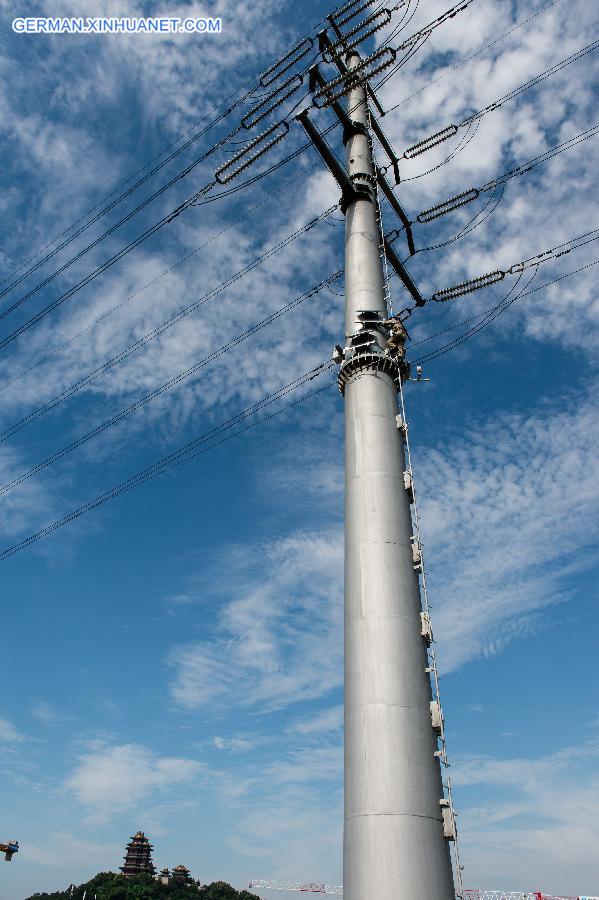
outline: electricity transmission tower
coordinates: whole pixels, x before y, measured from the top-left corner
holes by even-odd
[[[345,785],[343,886],[345,900],[453,900],[455,893],[448,838],[455,838],[453,811],[443,789],[438,744],[442,715],[438,700],[433,700],[427,647],[431,640],[430,621],[422,606],[420,591],[421,551],[411,514],[413,491],[405,455],[406,424],[398,406],[398,391],[409,374],[404,347],[406,335],[400,316],[389,318],[385,282],[385,246],[378,209],[377,181],[384,181],[373,160],[366,65],[356,51],[348,48],[339,28],[337,43],[328,45],[329,56],[340,65],[339,89],[322,84],[314,99],[334,108],[343,123],[347,170],[343,171],[306,112],[298,117],[342,189],[345,218],[345,337],[335,353],[340,364],[339,383],[345,402]],[[388,246],[387,252],[418,306],[421,302],[417,290]],[[343,112],[337,100],[346,94],[348,108]]]
[[[222,189],[287,137],[292,125],[301,126],[340,187],[345,224],[345,333],[332,358],[339,366],[338,383],[345,402],[345,789],[343,886],[308,883],[255,882],[257,887],[346,896],[344,900],[455,900],[454,874],[460,900],[516,900],[516,896],[543,900],[544,894],[463,891],[450,779],[443,783],[441,765],[447,765],[444,725],[428,601],[402,386],[411,375],[405,352],[407,310],[391,315],[386,266],[392,266],[416,309],[427,303],[391,244],[403,234],[411,256],[415,252],[412,225],[385,174],[391,169],[399,185],[399,160],[370,107],[383,113],[371,79],[390,65],[395,73],[437,27],[467,8],[474,0],[462,0],[397,46],[386,45],[364,58],[356,49],[412,1],[400,0],[390,9],[375,7],[374,0],[352,0],[330,15],[316,37],[306,37],[263,72],[257,84],[211,121],[210,128],[243,104],[258,101],[223,138],[0,314],[4,318],[218,149],[228,154],[212,180],[0,341],[0,351],[145,240],[193,206],[231,194],[297,157],[304,147],[238,187]],[[94,508],[182,462],[246,429],[251,416],[327,371],[334,364],[328,360],[257,403],[20,542],[0,552],[1,560]],[[173,315],[66,390],[0,434],[4,440],[159,335],[294,240],[333,210],[333,206],[200,298]],[[1,488],[2,494],[180,382],[342,275],[340,270],[189,368]],[[423,225],[460,208],[599,132],[596,125],[476,188],[470,188],[420,213],[415,221]],[[599,227],[532,257],[434,293],[430,301],[445,302],[537,267],[599,237]],[[409,160],[476,124],[480,118],[596,48],[594,41],[489,105],[404,150],[403,157]],[[67,245],[150,176],[146,174],[0,292],[0,298]],[[315,123],[317,111],[331,109],[342,130],[346,159],[342,166]],[[382,192],[403,228],[384,235],[379,200]],[[244,136],[285,104],[288,112],[255,137]],[[507,307],[504,299],[465,335],[474,333]],[[308,79],[310,102],[288,106]],[[379,169],[372,149],[375,139],[390,161]],[[155,173],[204,132],[200,132],[150,171]],[[19,848],[15,842],[0,846],[8,861]],[[320,70],[321,62],[336,68],[335,78],[327,79]],[[305,62],[317,45],[316,61]],[[454,869],[449,849],[456,847]]]
[[[456,900],[449,842],[455,842],[458,896],[463,896],[450,780],[444,785],[440,765],[446,763],[444,729],[432,635],[402,389],[411,372],[405,354],[407,310],[391,315],[386,266],[393,267],[416,308],[426,303],[382,228],[378,193],[382,192],[402,224],[409,251],[415,253],[411,224],[385,174],[390,169],[399,184],[399,160],[369,106],[382,110],[371,82],[374,75],[395,63],[398,53],[412,53],[433,29],[466,8],[473,0],[463,0],[397,47],[386,46],[363,58],[356,47],[386,24],[409,0],[401,0],[391,9],[377,9],[354,25],[354,20],[374,3],[353,0],[331,14],[317,37],[304,39],[261,74],[257,90],[266,91],[234,130],[199,159],[204,159],[227,143],[244,145],[217,168],[213,179],[104,264],[1,341],[0,349],[132,248],[203,199],[208,192],[227,185],[283,140],[297,120],[340,186],[345,225],[345,333],[332,358],[339,366],[338,383],[345,402],[345,787],[343,892],[346,900]],[[0,554],[1,559],[99,503],[157,474],[165,465],[196,451],[196,439],[68,516]],[[342,128],[347,162],[340,164],[313,120],[315,110],[331,109]],[[311,101],[298,115],[295,106],[255,138],[239,141],[240,132],[252,130],[300,90],[307,76]],[[499,270],[437,293],[432,299],[441,302],[501,280],[508,273]],[[481,191],[473,189],[421,214],[418,221],[427,221],[476,198]],[[403,152],[407,159],[456,134],[459,126],[452,125]],[[375,138],[390,160],[385,170],[377,166],[372,149]],[[297,378],[283,392],[308,383],[329,362]],[[155,329],[158,334],[199,305],[198,300]],[[320,61],[335,67],[338,75],[328,80],[319,69]],[[304,62],[318,41],[318,62]],[[306,229],[301,229],[263,256],[267,257]],[[536,258],[519,263],[515,271],[537,264]],[[255,94],[250,90],[227,111]],[[324,889],[320,893],[339,893],[341,888]],[[237,189],[224,189],[223,197]]]

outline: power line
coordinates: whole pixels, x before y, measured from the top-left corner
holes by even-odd
[[[482,321],[462,335],[454,339],[442,348],[431,352],[412,361],[415,363],[428,362],[448,352],[467,340],[485,327],[502,311],[508,308],[521,294],[518,293],[510,299],[524,275],[520,272],[516,281],[502,300],[494,307],[485,314]],[[536,269],[526,286],[533,280],[536,275]]]
[[[33,317],[0,341],[0,350],[39,321],[72,295],[161,228],[195,201],[201,193],[211,189],[214,183],[207,185],[169,215],[165,217],[83,279],[69,290],[39,312]],[[528,82],[482,110],[466,119],[458,126],[453,125],[410,148],[404,152],[404,158],[411,158],[407,154],[416,155],[437,144],[456,133],[459,128],[472,125],[483,115],[497,108],[529,87],[554,74],[566,65],[581,58],[599,45],[599,39]],[[2,313],[0,318],[4,317],[68,266],[115,229],[182,176],[182,174],[161,188],[129,214],[109,229],[104,234],[51,276]],[[449,10],[436,20],[438,24],[465,8],[472,0],[466,2]],[[277,165],[281,165],[303,152],[304,146]],[[186,171],[190,171],[203,158],[212,150],[189,165]],[[219,199],[225,192],[221,192],[213,199]],[[232,191],[242,189],[240,185]],[[423,29],[421,33],[430,33]],[[254,182],[250,179],[246,184]]]
[[[459,3],[447,10],[430,23],[422,28],[396,48],[394,48],[396,52],[404,49],[408,51],[406,57],[393,67],[390,72],[386,75],[376,84],[375,89],[377,90],[381,88],[413,54],[416,50],[421,48],[431,35],[436,28],[466,9],[475,0],[463,0],[463,2]],[[386,43],[390,42],[391,38],[389,38]]]
[[[6,347],[23,333],[28,330],[87,285],[138,246],[161,229],[192,204],[193,198],[190,198],[156,223],[90,273],[53,301],[44,307],[40,311],[9,334],[0,340],[0,351]],[[30,293],[7,310],[0,314],[0,320],[31,295]]]
[[[16,339],[21,334],[30,328],[113,265],[191,206],[203,205],[200,199],[218,183],[216,179],[198,190],[190,197],[69,289],[0,341],[0,350]],[[187,174],[214,151],[214,146],[190,164],[167,183],[163,185],[141,203],[73,257],[65,262],[61,267],[0,313],[0,319],[4,318],[12,312],[69,267],[162,193]],[[256,182],[258,178],[254,177],[232,189],[221,191],[211,200],[218,200]],[[271,173],[306,149],[306,145],[294,154],[260,175],[264,176]],[[255,160],[251,159],[248,163],[244,163],[241,168],[245,167]],[[277,141],[273,141],[265,150]]]
[[[412,159],[456,135],[461,128],[470,127],[488,113],[494,111],[532,87],[536,86],[569,65],[580,60],[599,46],[599,39],[575,52],[536,76],[507,93],[497,100],[462,120],[459,124],[452,124],[409,147],[403,152],[403,158]]]
[[[194,375],[203,368],[294,309],[306,300],[318,294],[324,287],[337,280],[342,275],[342,271],[338,271],[329,277],[251,327],[184,371],[177,374],[161,385],[93,428],[69,444],[9,482],[0,486],[0,497],[89,441],[123,420],[132,413]]]
[[[494,193],[481,210],[474,215],[465,226],[452,237],[436,244],[417,249],[402,261],[406,262],[415,254],[445,247],[467,235],[480,226],[497,208],[502,199],[505,186],[509,180],[528,173],[541,164],[599,134],[599,123],[552,148],[481,186],[467,190],[421,212],[410,225],[431,223],[448,214],[462,208],[477,199],[482,194],[492,190]],[[405,229],[405,225],[387,235],[387,239],[393,243]]]
[[[499,308],[503,304],[503,299],[500,303],[488,310],[482,312],[469,317],[430,335],[420,340],[411,342],[411,347],[419,346],[473,321],[476,321],[487,316],[490,312]],[[579,267],[569,272],[528,291],[524,290],[519,294],[518,299],[543,290],[554,284],[559,282],[587,269],[599,264],[599,259]],[[421,357],[416,361],[421,361],[426,357]],[[436,351],[431,351],[431,353],[436,353]]]
[[[225,138],[199,158],[191,163],[188,167],[160,188],[128,214],[70,260],[0,314],[0,318],[6,316],[52,280],[116,229],[143,208],[161,193],[169,188],[178,180],[187,174],[227,139]],[[578,52],[555,66],[542,75],[537,77],[488,107],[466,120],[459,126],[450,126],[452,130],[470,123],[515,96],[520,92],[533,84],[535,84],[564,67],[568,63],[583,56],[597,45],[598,41],[583,50]],[[147,231],[118,254],[110,259],[101,267],[71,289],[74,293],[123,256],[125,252],[129,252],[167,223],[169,217],[167,217]],[[427,36],[439,25],[467,7],[474,0],[465,0],[465,2],[457,5],[444,13],[434,21],[407,40],[399,47],[409,47],[417,43],[421,36]],[[0,342],[0,350],[15,338],[49,312],[56,306],[52,305],[42,310],[37,316],[25,323],[17,330]],[[423,143],[433,146],[440,141],[431,142],[431,138]],[[68,298],[64,295],[54,303],[63,302]],[[183,210],[179,208],[172,212],[176,215],[180,214]],[[211,185],[206,185],[203,190],[209,190]],[[241,129],[237,128],[232,134],[236,133]],[[218,199],[221,195],[220,193],[213,199]],[[299,152],[304,152],[301,147]],[[72,292],[67,295],[72,297]],[[242,187],[238,186],[234,191]],[[389,78],[394,73],[390,73]],[[450,160],[451,156],[446,161]]]
[[[88,325],[80,331],[73,335],[22,371],[11,378],[0,387],[0,394],[15,382],[20,380],[42,364],[48,361],[51,357],[71,344],[80,337],[91,330],[98,324],[123,307],[176,268],[184,263],[215,240],[224,234],[238,223],[249,217],[255,212],[269,202],[298,179],[306,177],[303,172],[287,180],[279,187],[270,193],[261,201],[232,220],[228,225],[212,235],[195,249],[189,252],[137,290],[102,313]]]
[[[543,290],[578,273],[599,264],[599,258],[588,263],[530,290],[526,289],[537,275],[538,265],[531,278],[518,294],[506,303],[506,301],[519,282],[520,278],[505,297],[497,304],[488,310],[459,322],[420,341],[415,342],[413,346],[427,342],[449,331],[476,320],[485,319],[481,325],[469,330],[458,338],[448,344],[414,360],[413,363],[429,362],[450,351],[473,336],[489,324],[517,300]]]
[[[57,269],[6,308],[0,312],[0,319],[4,318],[10,314],[28,300],[91,250],[96,247],[109,236],[182,178],[188,174],[211,154],[215,148],[212,148],[188,165],[186,169],[176,175],[146,198],[132,210],[108,228],[98,237],[64,263]],[[157,226],[155,225],[134,242],[134,246],[136,246],[173,218],[171,213],[163,218]],[[198,193],[208,191],[214,184],[213,182],[205,185]],[[179,208],[178,214],[184,210]]]
[[[66,389],[0,433],[0,442],[4,441],[72,396],[99,376],[124,360],[150,341],[159,336],[193,312],[231,286],[263,262],[269,259],[306,232],[338,206],[333,206],[300,228],[290,234],[236,273],[187,306],[172,315],[149,332],[90,372]]]
[[[229,115],[256,92],[256,85],[232,103],[233,99],[247,85],[260,80],[261,76],[257,75],[250,78],[219,105],[216,112],[201,131],[192,137],[165,160],[144,176],[92,219],[81,227],[76,233],[32,267],[17,280],[0,292],[0,298],[70,242],[131,193],[169,162],[190,146],[209,130]],[[0,281],[1,285],[59,240],[91,214],[104,202],[112,197],[138,175],[142,174],[149,166],[194,129],[209,117],[203,117],[183,132],[173,141],[168,144],[142,167],[118,185],[114,189],[52,240],[41,247],[39,251],[21,264],[10,274]],[[306,73],[312,61],[301,72],[302,76]],[[223,106],[227,106],[225,110],[218,114],[218,110]],[[239,132],[239,127],[233,134]]]
[[[502,281],[506,276],[519,274],[530,268],[538,269],[539,266],[551,260],[555,260],[588,244],[599,239],[599,226],[589,231],[519,262],[515,263],[507,269],[497,269],[489,273],[477,276],[468,280],[435,292],[430,299],[436,302],[449,302]]]
[[[445,215],[463,207],[478,198],[480,194],[495,190],[499,187],[503,187],[509,180],[527,173],[558,155],[597,135],[599,131],[599,122],[575,136],[545,151],[532,159],[522,163],[510,170],[479,187],[471,188],[421,212],[411,224],[426,224],[437,220]]]
[[[471,233],[483,223],[488,218],[494,213],[503,198],[505,186],[501,185],[494,193],[480,210],[454,235],[450,238],[436,244],[421,248],[416,248],[413,254],[412,254],[402,261],[405,263],[416,254],[426,252],[448,246]]]
[[[94,217],[80,226],[74,233],[67,237],[57,246],[0,291],[0,299],[68,245],[92,225],[109,212],[165,166],[183,152],[200,138],[244,101],[249,94],[245,95],[218,117],[213,118],[204,129],[194,135],[165,159],[145,174],[108,204],[101,209]],[[40,253],[58,240],[95,210],[104,201],[100,202],[39,251]],[[109,199],[136,176],[131,176],[104,199]],[[157,155],[143,168],[137,174],[144,172],[153,161],[161,156],[175,141]],[[19,269],[36,258],[33,257],[19,267]],[[170,187],[174,183],[173,179],[166,187]],[[136,212],[143,207],[138,207],[132,214]],[[154,194],[148,201],[154,198],[158,194]],[[69,263],[74,261],[79,257],[74,257]],[[178,177],[185,177],[180,173]],[[2,283],[12,276],[8,276]],[[43,282],[42,286],[48,282]]]
[[[46,286],[92,249],[97,246],[115,231],[192,171],[244,128],[240,125],[177,173],[168,181],[162,185],[119,220],[108,228],[97,238],[69,259],[60,267],[28,291],[0,313],[0,319],[4,318]],[[73,235],[67,239],[16,281],[0,293],[0,298],[17,284],[23,281],[25,277],[51,258],[127,196],[159,169],[162,164],[122,194],[109,206],[100,211],[95,218],[83,226]],[[204,193],[216,185],[215,180],[201,188],[194,196]],[[220,192],[214,199],[220,199],[224,192]],[[183,212],[183,208],[178,208],[177,215]],[[305,69],[298,77],[303,78]],[[288,116],[294,111],[294,106]],[[194,141],[189,141],[187,147]],[[143,241],[139,240],[134,246]],[[147,236],[155,232],[151,231]]]
[[[520,22],[516,24],[510,29],[499,37],[484,46],[437,77],[428,82],[420,88],[386,111],[385,115],[395,110],[428,88],[457,70],[482,53],[491,47],[500,42],[517,30],[527,24],[535,18],[557,4],[561,0],[550,0],[552,1],[536,12]],[[376,89],[380,88],[380,83],[376,85]]]
[[[328,361],[313,369],[229,419],[201,435],[147,467],[143,469],[64,516],[33,534],[0,552],[0,560],[4,560],[92,510],[117,497],[139,486],[168,469],[184,463],[257,426],[329,389],[330,383],[235,431],[229,431],[237,424],[242,422],[268,406],[330,370],[332,363]]]

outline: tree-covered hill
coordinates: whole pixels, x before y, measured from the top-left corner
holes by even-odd
[[[83,900],[85,894],[85,900],[195,900],[260,900],[257,896],[244,890],[239,892],[225,882],[217,882],[201,887],[196,882],[184,883],[173,881],[165,885],[153,879],[150,875],[144,874],[126,878],[119,874],[104,872],[97,875],[88,882],[67,890],[51,893],[36,893],[26,900]]]

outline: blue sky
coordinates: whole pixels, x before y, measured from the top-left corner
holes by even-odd
[[[141,827],[152,837],[159,865],[186,864],[203,882],[222,878],[242,887],[253,877],[341,882],[342,761],[342,402],[329,373],[269,409],[328,385],[328,390],[80,518],[0,563],[2,591],[0,734],[0,840],[17,838],[23,850],[0,871],[1,900],[21,900],[36,890],[54,890],[119,865],[128,836]],[[519,299],[483,332],[424,365],[431,382],[408,386],[407,395],[453,781],[466,886],[599,894],[596,836],[599,742],[596,664],[597,499],[597,268],[592,267]],[[220,15],[224,32],[211,36],[19,36],[10,30],[15,15],[89,15],[83,3],[0,4],[1,279],[185,133],[307,32],[330,10],[326,3],[222,2],[205,4],[127,4],[127,15]],[[0,430],[6,430],[336,203],[339,192],[312,151],[244,190],[186,212],[0,352]],[[326,360],[343,333],[342,297],[325,289],[249,339],[0,498],[0,549],[13,545]],[[173,327],[0,445],[0,483],[7,483],[186,369],[335,272],[342,264],[343,233],[338,209]],[[436,30],[420,51],[381,88],[385,130],[398,150],[463,119],[592,41],[593,3],[477,0],[464,12]],[[518,262],[599,226],[594,202],[599,145],[593,137],[508,183],[497,210],[471,234],[436,251],[420,252],[408,264],[424,295],[473,276]],[[599,122],[596,50],[485,117],[464,151],[426,176],[456,145],[457,139],[402,165],[399,196],[412,217],[449,196],[483,184]],[[206,183],[237,146],[225,146],[0,322],[5,337]],[[0,302],[15,301],[235,126],[244,106],[214,128]],[[467,328],[432,336],[498,303],[516,283],[513,279],[449,304],[430,304],[409,322],[415,359]],[[541,266],[530,290],[599,259],[597,241]],[[462,212],[414,230],[418,248],[446,241],[482,207],[487,195]],[[422,0],[402,38],[436,18],[450,3]],[[301,146],[304,137],[297,124],[251,176]],[[123,15],[119,5],[108,1],[92,14]],[[395,309],[407,304],[399,283],[391,281]],[[382,207],[386,230],[398,227],[389,207]],[[314,117],[322,129],[333,122],[325,111]],[[330,144],[341,155],[339,134],[331,131]]]

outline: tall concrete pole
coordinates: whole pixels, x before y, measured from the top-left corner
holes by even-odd
[[[398,365],[378,351],[386,339],[374,329],[376,344],[347,353],[339,379],[344,384],[346,457],[345,544],[345,755],[344,900],[455,900],[449,845],[444,835],[441,804],[443,790],[430,704],[432,697],[425,640],[422,635],[420,590],[412,554],[410,498],[404,484],[404,438],[397,424]],[[365,197],[351,201],[346,211],[345,287],[346,333],[348,341],[360,331],[360,310],[387,318],[375,204]],[[347,142],[347,169],[355,184],[373,184],[374,171],[369,139],[365,87],[360,83],[349,93],[348,112],[356,125]],[[360,59],[351,55],[346,64],[352,69]]]

